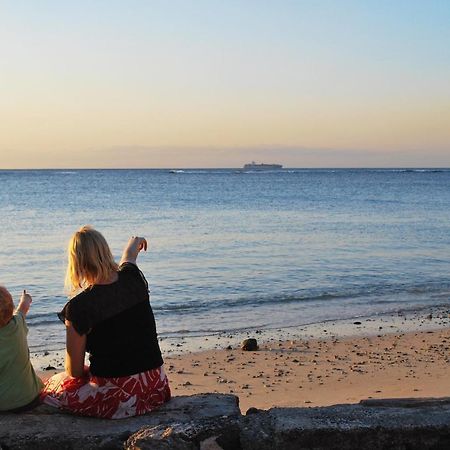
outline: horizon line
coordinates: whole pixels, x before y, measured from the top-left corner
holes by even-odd
[[[172,166],[168,167],[113,167],[45,167],[35,168],[31,167],[25,168],[0,168],[0,171],[44,171],[79,170],[77,171],[86,170],[142,170],[201,170],[246,170],[242,167],[217,167],[213,166],[203,167],[193,167]],[[354,166],[343,167],[323,166],[284,167],[280,169],[274,169],[271,171],[298,170],[422,170],[450,170],[450,166]],[[259,171],[264,173],[264,170]]]

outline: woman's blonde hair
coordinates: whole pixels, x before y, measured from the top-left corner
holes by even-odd
[[[14,309],[14,305],[12,297],[8,290],[2,286],[0,286],[0,328],[6,325],[11,319],[13,315]]]
[[[75,232],[68,244],[68,262],[65,285],[70,294],[72,295],[81,290],[88,288],[92,286],[101,280],[106,280],[111,278],[112,272],[118,271],[118,266],[114,260],[108,244],[102,234],[94,229],[87,225],[82,227],[79,231]]]

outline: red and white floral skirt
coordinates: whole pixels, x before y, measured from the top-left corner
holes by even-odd
[[[145,414],[157,408],[170,399],[171,395],[168,380],[162,366],[161,367],[130,376],[111,378],[93,376],[88,371],[84,377],[71,377],[64,372],[54,375],[47,381],[41,394],[41,400],[46,404],[80,415],[114,419],[118,419]]]

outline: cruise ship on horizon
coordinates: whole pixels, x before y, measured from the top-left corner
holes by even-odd
[[[269,164],[261,163],[259,164],[252,161],[252,163],[248,163],[243,166],[243,169],[248,170],[277,170],[282,169],[283,166],[280,164]]]

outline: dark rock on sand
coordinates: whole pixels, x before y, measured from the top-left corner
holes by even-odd
[[[248,338],[243,341],[241,345],[241,349],[245,351],[254,351],[258,350],[258,347],[257,340],[253,338]]]

